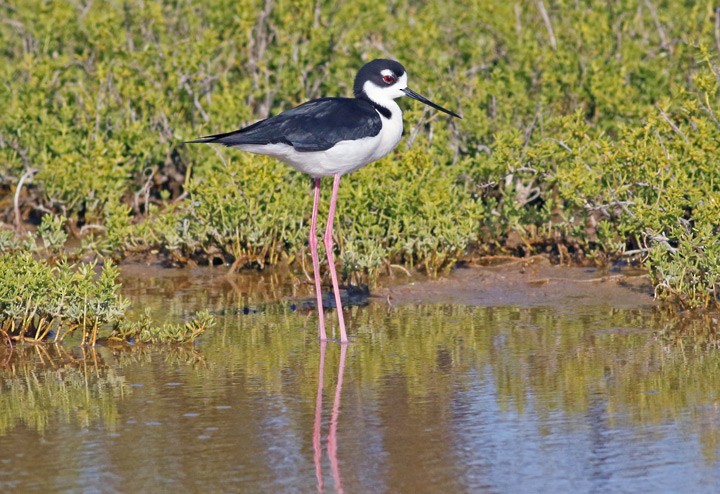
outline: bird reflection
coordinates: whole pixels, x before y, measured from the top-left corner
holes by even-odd
[[[336,492],[343,493],[340,470],[337,455],[337,432],[339,419],[344,369],[347,350],[348,345],[340,345],[340,359],[338,369],[338,375],[330,421],[330,425],[327,440],[327,449],[332,476]],[[318,488],[318,492],[323,492],[322,457],[321,431],[322,425],[322,403],[325,359],[327,343],[323,340],[320,345],[320,360],[318,374],[318,383],[313,434],[314,461]]]
[[[318,385],[316,397],[316,403],[314,423],[313,436],[314,459],[316,474],[318,485],[318,492],[323,492],[323,484],[321,460],[322,453],[321,448],[321,440],[322,402],[322,397],[324,373],[324,368],[326,349],[326,341],[321,341],[320,348],[320,360],[318,374]]]

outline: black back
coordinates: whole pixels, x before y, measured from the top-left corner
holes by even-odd
[[[280,114],[258,122],[236,131],[204,137],[192,142],[199,143],[218,143],[229,147],[249,144],[262,145],[283,143],[292,146],[295,150],[307,152],[328,150],[340,141],[358,139],[377,135],[382,127],[382,120],[371,103],[363,99],[339,98],[322,98],[307,102]]]

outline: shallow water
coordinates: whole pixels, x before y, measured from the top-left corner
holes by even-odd
[[[320,345],[316,339],[316,320],[311,310],[295,310],[310,293],[307,284],[277,275],[241,275],[228,280],[212,270],[170,271],[159,277],[132,271],[126,275],[125,291],[138,311],[148,306],[156,316],[179,321],[195,310],[206,307],[215,312],[219,325],[193,348],[75,349],[67,347],[24,347],[3,356],[0,385],[0,491],[183,492],[555,492],[715,492],[720,482],[720,356],[711,350],[692,350],[655,337],[663,322],[652,306],[618,310],[601,304],[526,308],[515,306],[476,307],[449,304],[388,306],[382,298],[346,311],[352,343]]]

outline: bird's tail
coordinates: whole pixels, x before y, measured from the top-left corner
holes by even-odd
[[[207,143],[212,143],[216,141],[218,137],[216,136],[205,136],[197,139],[183,142],[186,144]]]
[[[206,136],[190,141],[186,141],[187,144],[202,143],[215,143],[222,144],[226,146],[232,146],[240,143],[238,140],[238,136],[255,127],[256,124],[245,128],[234,131],[212,135]]]

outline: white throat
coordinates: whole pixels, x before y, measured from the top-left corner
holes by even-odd
[[[402,137],[403,129],[403,121],[401,107],[395,102],[395,98],[406,95],[399,89],[407,87],[405,74],[393,86],[382,88],[377,86],[369,81],[364,84],[363,89],[366,96],[375,104],[387,109],[390,113],[389,118],[376,108],[376,110],[382,121],[382,128],[378,136],[372,138],[375,146],[370,157],[370,161],[378,160],[390,152],[398,143]]]

